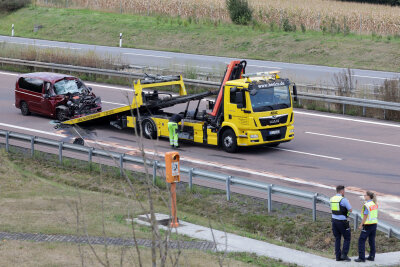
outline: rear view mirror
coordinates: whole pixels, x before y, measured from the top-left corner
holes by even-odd
[[[296,84],[295,83],[293,86],[293,94],[294,98],[293,98],[296,103],[298,101],[297,88]]]

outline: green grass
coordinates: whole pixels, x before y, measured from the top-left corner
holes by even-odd
[[[329,214],[318,214],[318,222],[312,222],[310,210],[290,205],[273,202],[274,211],[268,215],[265,201],[258,199],[234,194],[231,201],[227,203],[224,191],[196,186],[190,192],[185,184],[179,184],[178,189],[178,215],[182,220],[206,226],[211,223],[213,228],[272,243],[329,257],[333,257],[333,239]],[[114,202],[125,203],[132,203],[136,215],[142,210],[138,208],[137,201],[131,200],[133,194],[126,195],[127,189],[126,181],[120,177],[118,168],[95,164],[90,172],[86,162],[70,159],[64,160],[63,166],[59,165],[55,156],[41,153],[37,153],[34,159],[12,153],[7,155],[3,153],[0,158],[9,165],[8,170],[18,172],[18,176],[44,182],[60,190],[64,188],[79,188],[93,196],[100,191],[105,192],[108,197],[106,223],[110,230],[106,231],[112,236],[128,235],[129,228],[123,221],[130,212],[126,209],[128,204],[120,204],[115,208]],[[46,222],[26,225],[21,222],[21,218],[25,218],[25,211],[30,216],[35,216],[28,211],[32,208],[23,206],[22,210],[9,216],[3,217],[4,223],[0,218],[0,226],[9,231],[21,231],[28,228],[32,231],[74,233],[75,227],[55,224],[50,225]],[[101,233],[99,226],[98,205],[95,197],[87,197],[88,204],[87,213],[88,221],[91,225],[90,230],[93,235]],[[168,198],[168,192],[162,178],[158,178],[157,183],[156,194],[154,198],[157,212],[168,213],[168,208],[162,200]],[[146,199],[144,192],[147,181],[143,174],[128,171],[127,174],[135,188],[138,201],[142,201]],[[378,253],[400,250],[400,243],[394,238],[389,239],[380,233],[377,235]],[[32,190],[22,196],[21,192],[5,189],[3,195],[3,199],[11,199],[40,197],[43,191]],[[357,255],[357,238],[359,231],[353,233],[350,255]],[[52,192],[50,198],[60,194],[55,190],[50,190],[43,186],[44,192]],[[0,213],[5,214],[8,210],[2,211],[8,205],[0,205]],[[148,236],[148,232],[140,228],[139,235]],[[5,176],[0,172],[0,178],[7,181]],[[57,215],[57,206],[52,208]],[[31,217],[26,218],[32,221]]]
[[[191,53],[278,61],[335,66],[393,71],[400,71],[400,60],[398,52],[400,48],[400,38],[396,37],[389,38],[373,35],[334,34],[312,31],[285,32],[275,27],[271,28],[267,25],[258,24],[247,26],[240,26],[227,23],[214,23],[207,20],[198,21],[158,16],[145,16],[121,14],[80,10],[32,7],[22,9],[14,13],[0,15],[0,34],[9,35],[11,24],[15,24],[16,36],[72,42],[117,46],[120,32],[124,33],[124,47],[129,47]],[[34,34],[33,30],[34,24],[42,24],[43,28]]]

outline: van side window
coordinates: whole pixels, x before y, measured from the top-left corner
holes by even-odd
[[[22,76],[19,81],[19,86],[22,90],[23,89],[38,93],[42,93],[43,87],[43,81],[39,79],[27,78],[23,78]]]

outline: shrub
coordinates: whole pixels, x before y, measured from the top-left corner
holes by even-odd
[[[247,0],[226,0],[227,9],[228,9],[230,17],[233,23],[237,24],[246,25],[252,20],[252,14],[253,12],[251,8],[250,8]]]
[[[30,4],[31,0],[0,0],[0,11],[4,11],[8,12],[17,10],[26,6],[29,4]]]

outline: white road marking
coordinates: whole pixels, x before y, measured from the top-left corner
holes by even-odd
[[[19,74],[12,73],[0,72],[0,75],[7,75],[14,76],[18,76]]]
[[[89,83],[85,82],[86,85],[96,87],[111,89],[126,91],[133,92],[133,89],[127,88],[119,87],[104,85],[95,84],[93,83]]]
[[[341,117],[328,115],[313,113],[304,112],[300,111],[294,111],[295,114],[305,115],[309,116],[313,116],[326,118],[333,119],[348,121],[363,123],[376,125],[392,127],[400,128],[400,124],[380,123],[382,122],[369,121],[365,120],[355,119],[345,117]]]
[[[38,46],[54,48],[68,49],[75,50],[80,50],[81,48],[66,47],[62,46],[51,45],[39,44],[26,43],[14,42],[5,42],[7,43],[23,45]]]
[[[317,133],[313,132],[306,132],[304,133],[315,135],[328,137],[340,139],[355,141],[360,142],[375,144],[381,145],[395,147],[399,147],[400,149],[400,145],[386,143],[371,141],[359,139],[352,138],[339,136],[332,135],[326,134]]]
[[[162,56],[154,55],[150,55],[135,53],[122,53],[125,55],[141,56],[148,57],[164,58],[168,59],[172,59],[172,57]]]
[[[249,67],[255,67],[262,68],[277,69],[281,70],[284,68],[276,67],[265,66],[257,65],[246,65]]]
[[[67,137],[64,135],[52,133],[48,131],[44,131],[30,128],[23,127],[15,125],[8,124],[4,123],[0,123],[0,126],[6,126],[4,127],[14,128],[16,129],[29,131],[43,134],[55,136],[60,137]]]
[[[195,65],[197,66],[193,66],[182,64],[174,64],[175,66],[190,67],[198,68],[209,69],[214,69],[210,67],[199,66]]]
[[[115,102],[102,101],[102,103],[110,104],[122,106],[127,106],[128,104],[115,103]]]
[[[316,154],[306,152],[298,151],[289,149],[274,147],[276,148],[272,148],[274,149],[284,151],[295,153],[307,155],[316,157],[327,158],[325,159],[339,160],[339,161],[343,159],[341,158],[339,158],[328,156]]]
[[[354,77],[368,78],[375,79],[379,79],[384,80],[395,79],[393,78],[376,77],[369,76],[357,75],[351,75]]]

